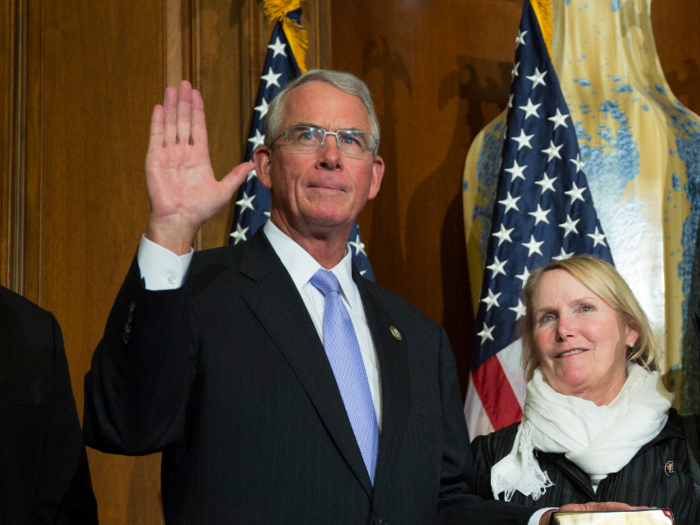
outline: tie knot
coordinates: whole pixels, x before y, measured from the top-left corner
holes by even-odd
[[[324,296],[332,292],[339,293],[339,283],[337,278],[333,272],[321,268],[314,274],[310,280],[311,284],[321,292]]]

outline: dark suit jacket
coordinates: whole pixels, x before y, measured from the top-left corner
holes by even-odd
[[[354,273],[379,359],[383,413],[375,485],[371,485],[324,348],[295,285],[262,231],[242,245],[196,253],[182,289],[149,293],[143,286],[135,261],[118,296],[85,382],[84,436],[87,444],[107,452],[135,455],[163,451],[162,490],[167,524],[362,524],[371,522],[398,525],[432,522],[441,505],[458,501],[476,515],[503,508],[469,495],[468,480],[472,465],[452,353],[443,330],[405,301]],[[525,523],[532,511],[508,507],[509,523]],[[391,336],[390,325],[401,331],[401,341]]]
[[[73,395],[60,327],[52,315],[11,291],[0,287],[0,421],[0,524],[97,524],[97,508],[92,489],[85,450],[82,440],[79,420]]]

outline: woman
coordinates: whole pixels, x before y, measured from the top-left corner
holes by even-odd
[[[477,493],[484,498],[505,500],[536,507],[555,507],[568,503],[583,503],[591,501],[619,501],[630,505],[670,508],[679,523],[697,523],[700,519],[700,505],[697,500],[681,418],[671,407],[672,397],[660,381],[658,369],[659,351],[645,314],[624,280],[610,264],[588,256],[576,256],[550,265],[532,273],[525,288],[527,310],[523,331],[523,363],[528,385],[522,421],[486,436],[477,437],[472,444],[476,467]]]

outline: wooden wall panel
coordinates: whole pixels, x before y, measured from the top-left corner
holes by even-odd
[[[93,349],[99,340],[114,297],[133,256],[146,221],[148,207],[143,176],[143,159],[146,149],[151,108],[162,96],[164,72],[163,6],[162,2],[118,1],[103,2],[15,2],[16,6],[27,8],[25,81],[26,113],[26,136],[21,136],[26,159],[24,173],[24,224],[17,240],[24,243],[23,259],[12,271],[24,273],[19,289],[28,297],[54,313],[62,326],[76,401],[82,416],[84,374],[89,368]],[[159,457],[127,458],[89,450],[92,478],[102,523],[160,523],[158,467]]]
[[[466,390],[474,331],[465,248],[462,201],[462,173],[466,154],[475,135],[507,105],[516,34],[523,2],[515,0],[477,0],[416,2],[408,0],[332,2],[332,67],[349,71],[366,80],[373,94],[382,129],[382,140],[379,151],[388,165],[380,195],[363,210],[358,219],[378,282],[403,296],[445,327],[455,352],[463,395]],[[651,7],[660,58],[675,94],[694,111],[700,111],[700,37],[696,31],[700,18],[700,5],[696,0],[655,1]]]
[[[700,25],[700,3],[695,0],[675,0],[671,2],[660,0],[653,0],[651,13],[657,50],[665,75],[673,92],[680,101],[694,112],[700,114],[700,33],[697,29]]]

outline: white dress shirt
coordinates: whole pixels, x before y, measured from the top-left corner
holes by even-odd
[[[301,296],[321,341],[323,341],[323,318],[325,306],[325,297],[309,282],[311,278],[321,266],[311,255],[270,221],[264,225],[264,232],[276,253],[289,273]],[[379,428],[381,430],[381,383],[378,360],[374,343],[367,322],[359,291],[352,278],[352,250],[348,247],[342,260],[331,270],[336,276],[340,285],[342,302],[345,306],[352,321],[358,341],[368,380]],[[189,267],[193,252],[179,256],[142,236],[137,257],[139,268],[148,290],[159,290],[176,289],[180,287]]]

